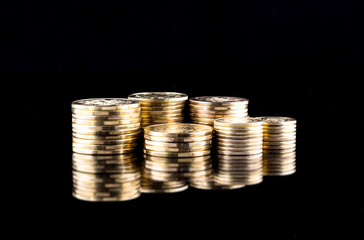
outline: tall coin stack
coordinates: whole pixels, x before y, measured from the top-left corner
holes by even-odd
[[[202,124],[213,126],[214,124],[214,120],[218,118],[231,117],[244,118],[248,117],[248,100],[244,98],[237,97],[219,96],[202,96],[198,97],[190,98],[189,103],[190,117],[192,122]]]
[[[74,101],[72,105],[73,150],[73,195],[77,198],[90,201],[119,201],[128,200],[136,198],[140,195],[140,174],[136,159],[132,153],[135,149],[140,131],[140,110],[139,101],[119,98],[97,98],[93,99],[86,99]]]
[[[183,112],[186,100],[189,99],[187,95],[182,93],[168,92],[144,92],[142,93],[135,93],[128,96],[129,99],[137,100],[140,101],[141,111],[141,124],[142,128],[155,124],[159,124],[177,122],[183,122]]]
[[[212,173],[211,154],[211,144],[213,128],[205,125],[182,123],[173,123],[169,124],[164,124],[149,126],[144,129],[144,136],[145,140],[144,151],[145,155],[144,172],[147,178],[157,181],[190,181],[198,179],[205,179]]]
[[[253,118],[244,119],[236,118],[223,118],[214,120],[214,129],[216,134],[217,148],[217,167],[215,179],[222,184],[243,185],[250,185],[260,183],[263,178],[263,152],[262,148],[263,140],[263,121]]]
[[[263,167],[264,175],[269,176],[278,176],[289,175],[295,173],[296,169],[296,120],[292,118],[286,117],[260,117],[261,121],[263,121],[263,131],[264,135],[263,140]]]

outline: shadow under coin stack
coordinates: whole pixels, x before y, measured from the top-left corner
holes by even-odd
[[[183,114],[185,103],[188,98],[186,94],[181,93],[169,92],[144,92],[142,93],[137,93],[129,95],[128,98],[140,101],[141,113],[141,127],[144,128],[150,125],[177,122],[184,122]]]
[[[202,96],[198,97],[190,98],[189,103],[190,117],[192,122],[202,124],[213,126],[214,124],[214,120],[218,118],[231,117],[245,118],[248,117],[248,100],[244,98],[237,97],[221,96]]]
[[[296,120],[292,118],[286,117],[274,117],[262,117],[260,118],[263,123],[263,131],[264,135],[263,140],[263,171],[265,176],[280,176],[289,175],[295,173],[296,169]]]
[[[77,198],[89,201],[122,201],[137,198],[140,194],[140,181],[141,177],[134,152],[140,133],[140,109],[138,101],[119,98],[97,98],[73,101],[72,106],[73,151],[73,195]]]
[[[223,184],[242,185],[251,185],[260,183],[263,179],[263,164],[262,160],[263,156],[262,152],[263,136],[263,124],[260,120],[253,118],[242,119],[236,118],[221,118],[214,121],[214,129],[216,134],[217,146],[217,168],[215,177],[218,182]]]
[[[173,123],[169,124],[164,124],[149,126],[144,129],[144,136],[145,140],[144,151],[144,173],[146,178],[156,181],[168,182],[183,181],[189,181],[208,178],[211,174],[212,170],[211,155],[211,144],[213,128],[208,126],[195,124],[181,123]]]

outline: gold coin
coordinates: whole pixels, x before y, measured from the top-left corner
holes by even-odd
[[[218,137],[220,138],[216,138],[216,143],[225,145],[223,144],[242,145],[256,145],[261,144],[263,143],[263,139],[262,137],[254,138],[245,139],[241,140],[237,140],[226,138]]]
[[[82,182],[75,180],[74,182],[73,180],[73,185],[75,188],[87,191],[106,191],[108,190],[112,192],[113,191],[124,191],[127,189],[135,189],[140,188],[141,185],[140,180],[138,180],[127,182],[110,184],[96,183],[92,183]]]
[[[207,150],[192,152],[184,152],[180,153],[164,152],[148,150],[144,149],[144,153],[148,155],[163,157],[194,157],[208,155],[211,153],[211,150]]]
[[[266,153],[270,154],[281,153],[288,153],[295,152],[296,150],[296,148],[289,148],[287,149],[263,149],[263,153],[265,154]]]
[[[140,129],[139,131],[132,133],[127,134],[111,135],[102,135],[84,134],[74,132],[72,133],[73,137],[79,139],[92,140],[109,141],[114,140],[133,139],[138,138],[140,134]]]
[[[215,129],[215,132],[218,137],[219,135],[226,136],[255,136],[259,136],[259,135],[263,137],[263,132],[262,130],[258,131],[259,130],[255,131],[235,131],[233,130],[229,131],[217,129]]]
[[[262,159],[263,157],[263,153],[258,153],[260,154],[249,155],[231,156],[222,154],[218,154],[217,157],[217,158],[220,162],[220,159],[225,159],[231,161],[238,161],[236,160],[243,161],[257,161]]]
[[[251,142],[239,144],[238,142],[238,144],[234,143],[218,142],[218,144],[217,145],[221,147],[240,148],[253,147],[257,147],[262,148],[263,146],[262,142]]]
[[[294,157],[290,158],[267,158],[269,159],[265,158],[263,159],[264,164],[268,165],[271,164],[289,164],[294,163],[296,162],[296,158]]]
[[[92,98],[88,99],[84,99],[78,100],[72,102],[72,108],[75,109],[94,111],[105,111],[122,110],[139,108],[139,102],[135,100],[132,100],[124,98]]]
[[[263,135],[261,134],[256,134],[240,135],[236,135],[224,134],[219,132],[215,132],[216,135],[218,140],[222,139],[239,140],[256,140],[260,139],[260,141],[263,141]]]
[[[84,110],[72,109],[72,113],[78,116],[82,115],[87,116],[123,116],[133,118],[138,118],[140,115],[140,109],[138,108],[136,109],[127,110],[123,110],[117,111],[118,110],[112,111],[88,111]]]
[[[242,152],[247,151],[247,152],[254,151],[262,151],[262,146],[257,146],[243,147],[227,146],[217,145],[217,149],[219,150],[232,151],[244,151]]]
[[[134,152],[135,148],[120,149],[116,150],[99,150],[87,149],[73,148],[73,152],[78,153],[84,154],[101,155],[110,155],[121,154],[130,153]]]
[[[183,111],[183,110],[185,106],[185,104],[179,104],[181,105],[164,106],[141,106],[141,110],[142,112],[147,111],[165,111],[176,110]]]
[[[85,139],[81,139],[74,137],[73,138],[73,142],[81,144],[92,145],[111,145],[128,144],[133,143],[138,141],[139,138],[135,137],[137,138],[122,139],[114,140],[95,140]]]
[[[191,158],[186,157],[182,158],[174,157],[161,157],[148,155],[144,154],[144,159],[147,160],[155,162],[168,163],[180,163],[178,164],[185,163],[190,163],[203,162],[207,161],[211,159],[211,156],[209,155],[194,157],[189,157]]]
[[[185,101],[189,98],[186,94],[173,92],[142,92],[138,93],[135,93],[128,96],[128,99],[138,100],[139,101],[144,103],[145,102],[149,102],[147,103],[154,102],[162,103],[169,102],[178,102]]]
[[[140,187],[139,189],[134,189],[130,191],[122,191],[116,192],[118,191],[113,192],[109,192],[105,191],[106,192],[87,191],[75,188],[73,188],[73,192],[76,194],[85,196],[96,197],[114,197],[121,196],[138,192],[140,191]]]
[[[211,145],[200,146],[190,147],[167,147],[153,146],[145,144],[144,146],[146,150],[148,150],[162,152],[180,153],[185,152],[193,152],[200,151],[209,150],[211,149]]]
[[[162,124],[149,126],[144,129],[145,135],[161,137],[185,137],[202,136],[211,135],[212,133],[213,128],[208,126],[196,124],[184,123],[173,123],[169,124]]]
[[[142,125],[144,123],[167,123],[183,121],[184,119],[184,117],[176,117],[174,118],[158,119],[152,119],[142,118],[141,121]]]
[[[241,111],[239,110],[245,111],[248,109],[248,105],[227,106],[221,106],[215,105],[217,106],[211,105],[201,105],[189,103],[189,108],[194,110],[213,111]]]
[[[223,118],[215,119],[214,123],[214,127],[217,128],[235,128],[233,129],[241,128],[246,129],[244,128],[255,127],[262,128],[263,126],[263,122],[259,121],[258,119],[249,117],[247,118],[246,118],[227,117]]]
[[[274,137],[263,135],[263,138],[264,142],[277,142],[290,141],[294,141],[296,140],[296,136],[292,136],[280,137]]]
[[[97,116],[72,114],[72,119],[75,119],[85,121],[122,121],[127,121],[131,120],[133,121],[137,120],[140,121],[140,114],[138,113],[139,114],[127,115],[121,115],[103,116]]]
[[[140,179],[126,182],[107,183],[102,183],[86,182],[81,180],[75,179],[73,179],[73,184],[76,186],[82,186],[88,188],[105,188],[103,189],[112,188],[120,188],[132,186],[137,186],[141,184],[141,183]]]
[[[122,179],[131,181],[134,180],[139,179],[141,176],[139,172],[124,174],[105,174],[99,173],[101,174],[95,174],[85,173],[77,171],[72,171],[73,175],[73,177],[80,177],[84,179],[96,180],[99,179]]]
[[[92,126],[105,126],[124,125],[128,125],[133,124],[140,123],[140,119],[133,119],[123,120],[105,121],[99,121],[85,120],[72,118],[72,123],[79,125]]]
[[[190,104],[200,105],[213,106],[235,106],[242,105],[244,106],[248,104],[248,99],[238,97],[222,96],[199,96],[201,97],[196,97],[189,99]]]
[[[81,125],[73,123],[72,126],[73,129],[78,130],[76,129],[95,131],[107,131],[111,130],[111,131],[115,130],[132,129],[139,128],[140,126],[140,122],[126,125],[116,125],[110,126],[112,125],[104,126],[95,126]]]
[[[94,197],[79,195],[77,193],[73,193],[73,196],[78,199],[81,200],[85,201],[98,202],[110,202],[125,201],[132,200],[138,198],[141,194],[139,191],[138,193],[134,193],[129,195],[125,195],[116,197]]]
[[[173,107],[185,106],[186,101],[184,99],[183,101],[169,102],[150,102],[140,101],[140,104],[141,108],[153,108],[157,107],[162,108],[168,107],[166,108]]]
[[[135,127],[137,128],[120,129],[116,130],[100,130],[102,131],[94,130],[83,129],[77,128],[72,128],[73,132],[80,134],[97,135],[107,135],[105,136],[114,135],[118,135],[135,133],[140,132],[140,127]]]
[[[231,115],[247,115],[248,110],[247,109],[239,110],[205,110],[190,108],[189,112],[196,115],[224,115],[222,116]]]
[[[155,141],[145,140],[145,144],[148,145],[152,146],[165,147],[182,148],[195,147],[199,147],[209,145],[211,145],[212,141],[213,140],[200,141],[185,143],[177,143],[159,142]]]
[[[148,159],[146,159],[143,164],[145,166],[154,166],[170,168],[187,167],[197,167],[211,165],[211,163],[212,163],[210,159],[208,159],[204,161],[183,162],[168,162],[152,161]]]
[[[116,161],[114,160],[121,161],[133,159],[136,159],[136,155],[134,154],[124,154],[118,155],[104,156],[90,155],[74,153],[72,155],[73,160],[74,159],[86,160],[93,161]]]
[[[206,123],[210,124],[210,123],[214,124],[213,123],[216,118],[214,117],[210,118],[202,117],[196,117],[190,116],[190,119],[195,122]]]
[[[233,184],[237,185],[240,184],[249,185],[253,185],[261,183],[263,180],[262,176],[261,178],[258,178],[251,180],[231,179],[225,179],[217,178],[216,181],[222,184]]]
[[[212,134],[210,135],[194,137],[164,137],[150,136],[146,134],[145,133],[144,137],[146,140],[153,141],[163,142],[170,143],[189,143],[203,141],[211,140],[212,138]]]
[[[230,131],[243,132],[263,132],[263,130],[262,126],[249,126],[249,125],[245,127],[237,127],[221,126],[217,124],[214,127],[215,131],[232,132]]]
[[[151,111],[145,110],[141,112],[142,117],[143,116],[146,115],[144,116],[160,115],[166,115],[170,116],[179,115],[183,114],[183,111],[180,109],[176,109],[178,110],[158,111]]]
[[[211,169],[201,170],[203,171],[187,172],[178,172],[180,173],[173,172],[155,171],[157,170],[144,169],[145,173],[152,179],[158,180],[159,179],[165,179],[179,177],[185,178],[186,177],[194,177],[207,176],[211,174]]]
[[[246,151],[230,150],[224,150],[218,149],[217,152],[218,154],[231,155],[253,155],[261,153],[262,151],[261,149],[257,150]]]
[[[96,150],[111,150],[129,148],[133,148],[137,146],[137,144],[136,142],[132,143],[123,143],[115,145],[90,145],[79,143],[73,142],[73,148],[89,149]]]
[[[141,192],[144,193],[174,193],[184,191],[188,189],[188,185],[183,186],[174,188],[166,189],[157,189],[142,187]]]
[[[121,168],[102,168],[86,167],[79,164],[73,164],[72,167],[74,170],[82,172],[91,173],[106,173],[104,174],[113,173],[129,173],[137,171],[135,169]]]
[[[273,158],[271,159],[276,159],[291,158],[296,156],[296,152],[280,153],[275,153],[270,151],[267,151],[263,152],[263,154],[264,158],[268,159]]]
[[[295,173],[296,171],[296,169],[288,171],[286,171],[278,172],[280,171],[274,172],[264,172],[264,176],[282,176],[291,175]]]
[[[256,118],[258,119],[263,122],[264,122],[264,125],[274,126],[285,125],[294,125],[298,122],[293,118],[287,117],[269,116],[264,116],[266,117],[260,117]]]
[[[147,169],[153,171],[173,172],[188,172],[193,171],[193,172],[197,171],[201,171],[209,169],[213,168],[212,167],[211,163],[210,165],[203,166],[199,166],[191,167],[193,166],[185,167],[168,167],[163,167],[152,165],[148,165],[144,167]]]
[[[289,131],[287,130],[278,130],[264,129],[263,131],[265,132],[263,133],[267,135],[272,134],[292,134],[292,135],[296,134],[296,130],[294,129]]]
[[[275,146],[280,145],[278,146],[283,145],[291,145],[296,144],[296,141],[295,140],[291,140],[289,141],[285,141],[269,142],[263,141],[263,145],[266,146]]]
[[[206,114],[194,113],[190,112],[190,116],[192,117],[199,118],[211,119],[216,118],[214,119],[230,117],[239,118],[243,118],[247,117],[247,113],[243,113],[229,114]]]
[[[289,145],[267,145],[263,146],[263,149],[269,150],[272,149],[294,149],[296,148],[296,144],[291,144]]]

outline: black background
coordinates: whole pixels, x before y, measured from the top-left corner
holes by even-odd
[[[12,86],[3,93],[12,93],[12,108],[18,114],[13,119],[19,131],[9,146],[15,148],[16,157],[4,161],[4,177],[1,215],[6,219],[17,218],[43,219],[50,222],[103,223],[117,223],[122,228],[139,227],[149,233],[170,232],[177,235],[195,230],[210,233],[238,233],[242,236],[249,233],[261,236],[297,238],[311,235],[316,229],[328,234],[347,228],[347,235],[357,235],[363,222],[363,178],[361,173],[360,144],[355,137],[362,136],[363,125],[360,119],[362,110],[361,87],[364,43],[362,23],[363,3],[359,1],[197,1],[178,1],[122,1],[114,2],[84,1],[60,2],[26,1],[22,3],[2,1],[0,5],[1,26],[0,67],[2,80]],[[71,102],[76,99],[96,97],[123,97],[140,91],[176,91],[186,93],[190,96],[213,95],[241,96],[250,99],[249,112],[250,116],[277,115],[295,117],[298,122],[297,153],[297,174],[284,177],[268,177],[260,184],[233,191],[206,191],[191,189],[181,193],[157,195],[144,194],[136,200],[119,203],[90,203],[77,200],[71,197]],[[341,226],[337,229],[323,228],[324,223],[335,223]],[[15,173],[25,176],[17,184]]]

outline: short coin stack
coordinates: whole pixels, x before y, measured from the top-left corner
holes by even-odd
[[[144,129],[144,136],[145,140],[144,151],[145,155],[144,170],[145,176],[150,179],[157,181],[187,181],[206,178],[212,171],[211,154],[212,127],[197,124],[179,123],[172,123],[170,124],[164,124],[149,126]]]
[[[190,98],[189,103],[190,117],[192,122],[200,124],[204,124],[208,125],[213,126],[214,120],[218,118],[231,117],[246,118],[248,115],[248,100],[244,98],[237,97],[219,96],[202,96],[198,97]]]
[[[223,184],[242,185],[250,185],[260,183],[263,178],[262,160],[263,154],[262,146],[263,140],[263,123],[259,120],[252,118],[245,119],[235,118],[221,118],[214,121],[214,129],[216,134],[217,146],[217,168],[215,177],[218,182]]]
[[[185,103],[188,98],[186,94],[181,93],[169,92],[145,92],[141,93],[130,94],[127,98],[140,101],[141,113],[141,124],[142,128],[150,125],[177,122],[184,122],[183,114]]]
[[[289,175],[295,173],[296,169],[296,120],[292,118],[286,117],[262,117],[260,118],[263,123],[263,131],[264,135],[263,140],[263,167],[264,175],[269,176],[278,176]]]
[[[137,198],[140,194],[140,173],[137,165],[135,156],[130,155],[135,149],[140,131],[140,110],[138,101],[119,98],[97,98],[95,99],[86,99],[74,101],[72,106],[73,148],[73,175],[74,187],[73,192],[74,196],[80,199],[92,201],[121,201]]]

